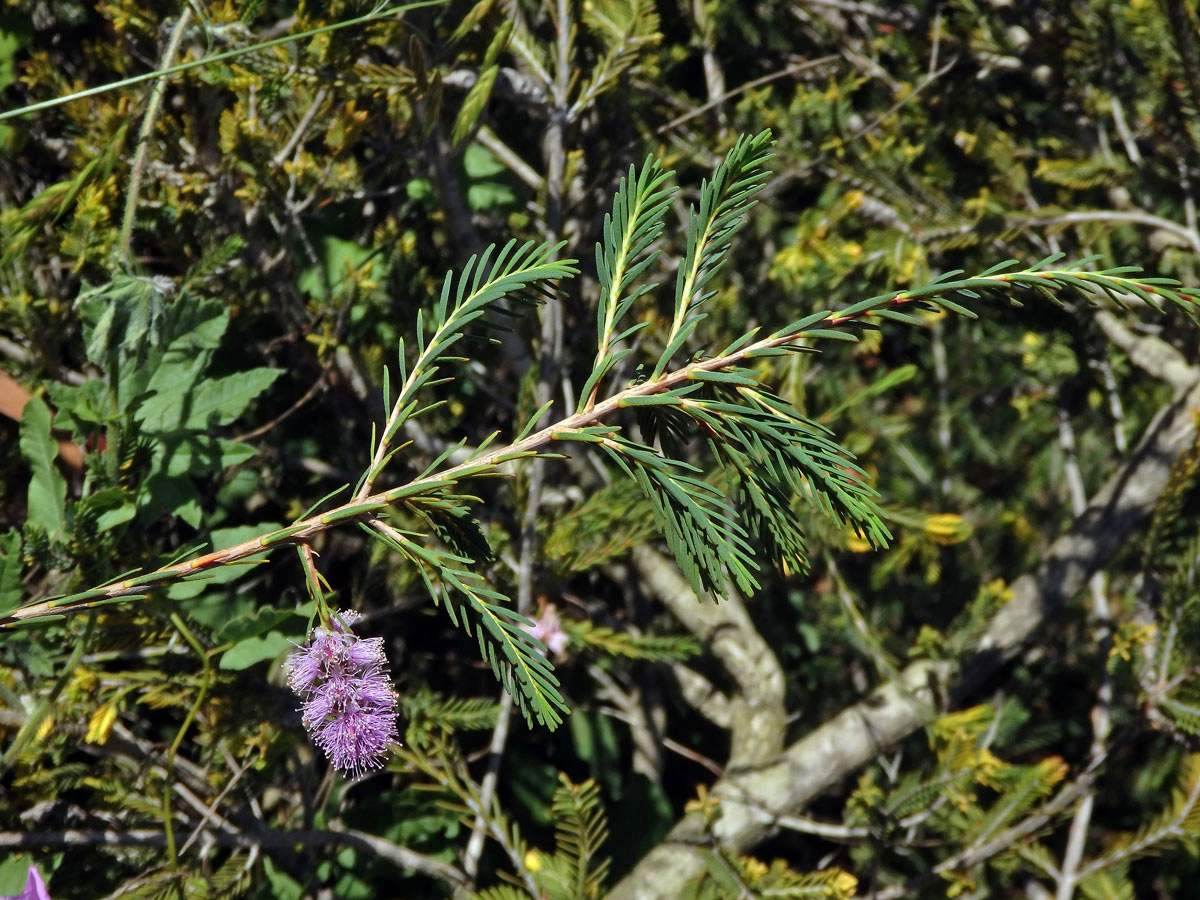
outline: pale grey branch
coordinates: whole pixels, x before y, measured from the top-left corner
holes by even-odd
[[[701,846],[711,839],[735,851],[747,850],[777,827],[773,818],[796,815],[805,804],[929,721],[935,712],[941,686],[954,682],[950,697],[957,702],[966,699],[1020,653],[1025,646],[1106,561],[1143,525],[1168,482],[1173,461],[1196,441],[1195,409],[1200,403],[1200,388],[1194,384],[1189,392],[1157,414],[1129,459],[1092,499],[1084,513],[1050,547],[1038,566],[1011,583],[1011,598],[992,619],[971,655],[961,667],[949,661],[918,661],[903,670],[903,683],[885,685],[790,746],[767,765],[727,773],[711,790],[721,801],[723,814],[709,836],[699,815],[685,814],[662,843],[643,858],[610,894],[610,900],[670,900],[678,895],[682,885],[705,870]]]
[[[1188,390],[1200,377],[1200,369],[1188,363],[1182,354],[1168,343],[1152,335],[1136,335],[1125,326],[1116,315],[1106,310],[1096,311],[1095,321],[1112,343],[1126,353],[1134,365],[1156,378],[1165,382],[1178,392]]]
[[[755,627],[741,598],[730,590],[727,600],[698,602],[688,583],[670,560],[644,544],[634,549],[632,556],[642,582],[650,594],[661,600],[690,632],[705,644],[739,686],[738,695],[730,698],[731,748],[728,767],[756,765],[774,756],[782,747],[786,715],[784,698],[785,688],[783,673],[775,654]]]

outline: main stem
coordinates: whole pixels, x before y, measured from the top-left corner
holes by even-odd
[[[249,559],[281,546],[307,543],[316,535],[342,522],[366,522],[395,502],[415,503],[423,496],[454,485],[462,479],[499,475],[498,468],[507,462],[541,455],[557,441],[598,442],[603,437],[591,431],[633,400],[664,394],[702,378],[702,374],[730,369],[776,349],[793,348],[813,332],[843,328],[883,311],[930,300],[933,296],[968,289],[1005,289],[1020,279],[1028,282],[1031,277],[1053,284],[1057,277],[1067,275],[1079,279],[1088,274],[1069,270],[1042,270],[999,273],[942,283],[937,290],[919,289],[879,298],[878,303],[845,315],[828,315],[802,329],[778,333],[746,345],[732,353],[697,361],[674,371],[629,387],[590,409],[584,409],[507,446],[392,489],[371,494],[226,549],[209,553],[112,584],[72,595],[30,604],[0,619],[0,628],[48,615],[60,615],[146,593],[203,571]],[[1109,276],[1110,283],[1123,280]]]

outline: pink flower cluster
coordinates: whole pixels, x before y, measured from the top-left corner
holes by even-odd
[[[363,639],[351,633],[350,627],[361,614],[347,611],[334,613],[330,628],[317,627],[305,646],[289,656],[287,662],[288,684],[303,700],[301,708],[303,723],[314,744],[323,750],[333,767],[351,777],[356,777],[368,770],[381,767],[388,757],[390,745],[397,740],[397,696],[392,686],[381,638]]]
[[[563,653],[569,643],[569,636],[563,629],[555,605],[551,603],[545,605],[538,619],[530,625],[520,627],[534,638],[541,641],[552,654],[559,655]]]

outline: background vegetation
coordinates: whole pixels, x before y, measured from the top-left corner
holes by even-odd
[[[464,459],[490,435],[573,412],[594,364],[603,266],[594,252],[622,178],[651,155],[677,174],[647,276],[665,284],[630,307],[632,354],[615,362],[613,386],[650,376],[673,328],[675,271],[688,259],[688,210],[740,135],[772,130],[773,156],[679,363],[818,312],[1014,258],[1022,269],[1060,251],[1197,284],[1200,75],[1195,12],[1184,2],[970,2],[532,0],[435,3],[399,12],[349,3],[9,0],[0,13],[0,112],[204,58],[208,63],[0,120],[0,323],[7,419],[0,421],[0,749],[0,893],[16,893],[33,859],[56,897],[621,897],[1181,897],[1200,875],[1200,731],[1196,329],[1180,306],[1152,309],[1136,291],[1099,306],[1072,292],[972,300],[977,320],[932,309],[808,352],[748,361],[751,373],[857,456],[893,535],[887,546],[789,496],[804,534],[750,585],[701,583],[724,599],[700,601],[669,552],[653,507],[608,457],[575,444],[564,461],[510,460],[504,478],[472,481],[470,516],[432,519],[444,553],[474,542],[472,575],[567,640],[552,662],[570,713],[556,730],[523,718],[468,635],[431,602],[420,564],[348,524],[311,535],[332,605],[364,611],[360,633],[384,638],[401,704],[404,745],[383,771],[349,784],[308,744],[280,660],[308,632],[319,584],[286,550],[52,619],[20,611],[288,526],[368,467],[404,365],[450,271],[492,243],[559,241],[580,272],[494,334],[473,324],[429,411],[405,422],[379,490]],[[403,507],[389,520],[399,533],[429,528]],[[683,434],[674,452],[700,462],[704,446]]]

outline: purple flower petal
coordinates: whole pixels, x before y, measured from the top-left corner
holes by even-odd
[[[311,690],[322,671],[321,661],[309,647],[288,655],[286,666],[288,673],[288,685],[296,693],[303,694]]]
[[[15,896],[0,898],[0,900],[52,900],[36,866],[30,865],[24,890],[21,894]]]
[[[354,642],[346,649],[346,660],[350,665],[363,667],[386,662],[382,638],[373,638],[371,639],[361,639]]]
[[[331,619],[331,625],[334,630],[341,633],[348,633],[354,622],[361,618],[362,613],[352,610],[345,611],[335,611]]]
[[[358,700],[363,707],[376,709],[389,712],[395,716],[396,700],[396,695],[386,674],[386,670],[380,670],[377,675],[368,674],[362,678],[358,685]]]
[[[319,744],[326,753],[333,767],[355,778],[368,769],[379,768],[387,758],[390,744],[397,738],[395,717],[355,709],[329,721],[319,734]]]

